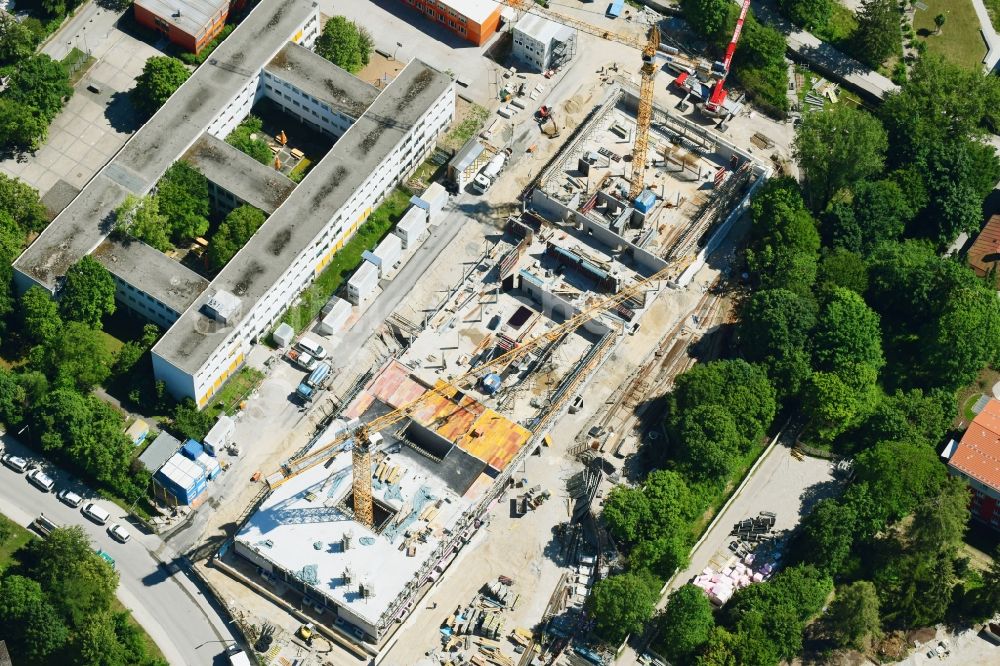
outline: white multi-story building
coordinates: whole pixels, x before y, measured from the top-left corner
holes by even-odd
[[[515,59],[533,71],[542,72],[561,66],[570,60],[575,53],[577,34],[575,29],[527,12],[515,25],[512,31],[512,54]]]
[[[114,274],[121,304],[169,329],[152,350],[154,373],[176,398],[191,397],[202,407],[242,363],[247,352],[325,267],[386,194],[425,158],[454,115],[455,93],[451,77],[419,61],[410,62],[381,92],[309,51],[320,29],[317,8],[310,0],[263,0],[219,48],[95,177],[14,264],[16,284],[22,290],[37,284],[56,294],[70,265],[91,252]],[[210,284],[190,270],[141,243],[108,238],[114,227],[113,212],[128,194],[147,195],[168,167],[184,157],[209,179],[213,205],[222,212],[246,202],[271,216]],[[337,141],[298,186],[265,165],[260,165],[222,141],[264,97]],[[137,270],[147,264],[156,270]]]

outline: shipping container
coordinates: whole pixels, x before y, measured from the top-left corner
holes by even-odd
[[[230,442],[235,430],[235,423],[232,418],[222,413],[204,439],[203,445],[207,453],[214,456],[224,449]]]
[[[381,260],[380,274],[383,276],[390,271],[400,262],[402,251],[402,241],[400,237],[394,234],[388,234],[376,248],[374,252],[375,256]]]
[[[208,480],[214,480],[221,472],[221,467],[219,461],[204,452],[199,455],[195,461],[205,471],[205,475]]]
[[[323,316],[317,328],[318,332],[324,335],[331,335],[340,331],[346,323],[352,311],[352,307],[349,302],[338,297],[334,297],[324,309]]]

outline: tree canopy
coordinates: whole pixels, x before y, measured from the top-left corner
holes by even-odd
[[[116,308],[115,299],[115,281],[107,269],[90,256],[85,256],[69,268],[60,295],[59,305],[60,313],[64,320],[81,322],[95,329],[100,328],[103,317],[114,313]]]
[[[244,246],[265,221],[266,217],[262,211],[250,205],[243,205],[232,210],[225,218],[212,238],[208,251],[209,261],[213,268],[220,269]]]
[[[688,663],[698,649],[708,641],[711,631],[716,626],[711,604],[703,591],[690,583],[681,587],[670,595],[664,612],[658,621],[660,651],[673,663]]]
[[[326,22],[321,33],[316,41],[315,52],[324,57],[348,72],[355,73],[368,64],[374,48],[374,42],[368,30],[343,16],[333,16]]]
[[[204,235],[209,227],[208,217],[210,210],[208,179],[185,161],[181,160],[172,164],[157,184],[157,199],[160,213],[166,220],[170,230],[170,238],[175,243],[183,243]]]
[[[856,14],[858,27],[854,37],[856,52],[860,59],[870,66],[876,68],[892,55],[901,53],[902,49],[900,26],[900,13],[897,2],[893,0],[863,0]]]
[[[189,77],[191,73],[180,59],[168,56],[153,56],[146,61],[142,72],[136,81],[136,85],[131,92],[132,101],[135,106],[149,116],[153,115],[167,100]]]
[[[811,30],[825,27],[829,21],[832,13],[832,0],[778,0],[778,6],[782,13],[798,25]]]
[[[888,143],[886,133],[877,119],[866,112],[850,106],[838,105],[821,112],[811,113],[804,116],[796,134],[795,149],[804,177],[804,190],[813,210],[821,210],[843,189],[882,172]]]
[[[878,637],[881,633],[880,606],[874,585],[870,581],[860,580],[838,588],[836,596],[829,609],[826,620],[826,625],[831,636],[838,646],[864,650],[870,639]]]
[[[588,600],[591,611],[594,616],[597,632],[611,643],[621,642],[628,634],[641,632],[644,625],[652,616],[660,587],[658,582],[649,572],[639,571],[610,576],[596,583]]]
[[[250,114],[226,137],[226,142],[263,164],[270,165],[274,162],[274,156],[265,140],[260,137],[263,131],[263,123],[261,119]]]
[[[166,217],[159,212],[159,199],[154,195],[148,195],[141,198],[129,193],[116,210],[117,229],[163,252],[174,248],[169,239],[169,223]]]

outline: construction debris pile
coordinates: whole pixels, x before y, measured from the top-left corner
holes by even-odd
[[[724,605],[738,589],[769,579],[780,567],[782,556],[780,544],[784,539],[777,539],[773,529],[776,517],[774,513],[761,511],[757,517],[743,520],[735,524],[730,534],[739,538],[730,543],[729,548],[735,555],[727,565],[718,570],[707,566],[691,583],[705,591],[711,601],[718,606]]]

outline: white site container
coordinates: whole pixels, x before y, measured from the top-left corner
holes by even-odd
[[[427,210],[415,205],[410,207],[397,224],[394,232],[402,241],[402,247],[407,249],[417,246],[420,238],[426,229],[427,215]]]
[[[294,329],[288,323],[283,323],[275,329],[272,336],[276,344],[280,347],[286,347],[290,345],[295,335]]]
[[[328,310],[325,306],[323,316],[317,328],[318,332],[323,335],[330,335],[339,332],[351,314],[352,308],[350,303],[338,297],[335,297],[329,302],[333,304]]]
[[[368,300],[374,293],[378,285],[379,273],[378,269],[372,262],[364,261],[348,282],[348,298],[353,304],[358,305]]]
[[[231,440],[235,430],[235,423],[232,418],[224,414],[222,414],[205,437],[202,443],[206,451],[211,455],[217,455]]]
[[[439,222],[443,212],[444,206],[448,199],[448,193],[440,183],[434,182],[419,197],[415,196],[411,198],[411,203],[422,208],[428,212],[428,223],[433,224]]]
[[[374,255],[380,260],[380,275],[384,275],[393,269],[400,262],[402,251],[402,239],[398,236],[394,234],[388,234],[374,251]]]

